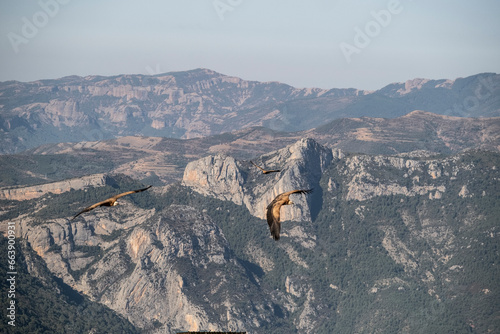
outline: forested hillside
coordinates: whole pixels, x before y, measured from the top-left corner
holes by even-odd
[[[17,222],[19,235],[46,261],[49,271],[81,294],[114,310],[137,327],[157,333],[187,330],[239,330],[258,333],[443,333],[494,332],[499,326],[499,276],[498,221],[500,202],[498,189],[500,155],[496,152],[470,151],[449,156],[421,155],[379,156],[334,152],[333,156],[321,162],[317,157],[326,157],[327,149],[310,140],[302,140],[287,148],[255,159],[272,167],[279,161],[283,171],[270,177],[265,176],[247,161],[227,159],[224,167],[239,174],[242,194],[264,197],[288,185],[315,185],[313,195],[295,198],[297,209],[284,208],[281,240],[272,241],[266,221],[257,217],[261,214],[253,205],[237,204],[238,192],[223,201],[217,187],[227,187],[229,176],[215,183],[208,178],[212,193],[202,196],[203,184],[187,187],[179,183],[151,189],[127,198],[117,207],[96,209],[72,221],[68,220],[83,207],[108,196],[141,186],[137,180],[119,175],[102,187],[90,187],[61,194],[48,194],[33,200],[1,202],[6,209],[0,219]],[[215,157],[211,164],[199,164],[201,173],[220,173]]]

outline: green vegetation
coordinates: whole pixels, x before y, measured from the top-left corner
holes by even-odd
[[[84,156],[64,154],[50,155],[31,155],[17,154],[15,155],[0,155],[0,166],[2,166],[2,173],[0,173],[0,187],[23,185],[31,185],[42,184],[53,181],[57,181],[97,173],[102,173],[109,172],[114,165],[105,154],[96,154]]]
[[[497,288],[500,275],[500,252],[498,240],[500,201],[498,187],[500,155],[492,153],[471,151],[458,157],[456,162],[442,167],[440,178],[434,179],[426,172],[416,172],[422,185],[439,184],[447,188],[440,199],[430,199],[429,194],[410,196],[397,195],[377,196],[361,202],[345,200],[349,181],[342,162],[330,166],[320,181],[319,210],[312,223],[284,221],[282,229],[286,232],[299,225],[306,233],[303,237],[315,245],[311,248],[303,247],[299,240],[285,236],[278,243],[270,238],[267,223],[252,216],[244,206],[203,196],[179,184],[171,185],[165,195],[159,196],[150,191],[128,197],[137,207],[157,210],[178,233],[177,237],[191,239],[168,213],[172,205],[184,205],[196,208],[196,212],[208,216],[221,230],[228,243],[223,255],[236,260],[223,264],[198,264],[196,258],[182,257],[172,259],[171,265],[182,275],[186,297],[208,312],[209,319],[222,317],[210,305],[220,305],[228,293],[240,296],[232,306],[236,309],[270,313],[273,321],[259,323],[259,330],[275,333],[300,333],[295,328],[306,304],[310,305],[316,333],[401,333],[403,329],[411,333],[483,333],[500,328],[500,293]],[[35,215],[41,225],[59,217],[71,217],[81,207],[125,190],[141,187],[141,183],[124,176],[116,176],[107,186],[83,191],[75,191],[27,202],[17,210],[17,214],[28,213],[36,203],[47,205]],[[374,178],[410,187],[409,178],[396,168],[382,169],[375,163],[365,166]],[[127,232],[116,230],[108,236],[100,236],[105,241],[118,240],[120,260],[130,265],[121,274],[109,273],[114,280],[129,275],[136,267],[127,254],[124,239]],[[249,252],[249,247],[259,248],[273,264],[272,269],[260,267]],[[98,246],[75,246],[76,250],[98,259],[104,256]],[[292,280],[300,293],[295,295],[286,292],[285,282],[287,277]],[[223,278],[229,281],[231,290],[211,292]],[[76,278],[85,273],[95,273],[91,263],[83,269],[70,273]],[[286,247],[292,247],[296,254],[307,266],[300,265],[289,256]],[[162,275],[146,262],[141,264],[154,275]],[[458,195],[465,184],[469,193],[466,197]],[[153,246],[163,251],[162,241],[154,240]],[[336,183],[335,190],[327,191],[330,179]],[[151,219],[143,224],[156,224],[157,220]],[[266,306],[264,310],[254,308],[257,304]],[[53,246],[49,251],[58,252],[60,248]],[[313,300],[308,299],[308,291],[312,291]],[[286,308],[293,303],[295,309]]]

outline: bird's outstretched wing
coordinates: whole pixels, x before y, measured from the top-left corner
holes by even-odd
[[[262,171],[264,174],[276,172],[280,172],[282,170],[266,170],[256,164],[252,161],[250,161],[253,165],[261,170],[262,170]]]
[[[127,195],[144,191],[152,187],[152,185],[148,186],[148,187],[136,190],[125,192],[112,197],[113,198],[116,200],[117,199]]]
[[[81,214],[92,210],[100,206],[102,206],[110,203],[113,199],[114,198],[109,198],[105,200],[94,204],[88,207],[87,207],[75,215],[72,219],[72,220],[79,216]]]
[[[126,192],[116,195],[105,200],[94,204],[84,209],[77,214],[72,218],[72,220],[74,219],[81,214],[92,210],[100,206],[104,206],[105,205],[109,206],[113,204],[118,198],[131,194],[144,191],[152,187],[151,185],[148,187],[136,190]]]
[[[294,190],[280,194],[276,199],[277,199],[282,196],[283,197],[287,197],[292,194],[297,193],[304,194],[308,194],[312,192],[314,190],[312,189],[308,189],[306,190]]]
[[[267,206],[266,211],[266,216],[267,220],[270,230],[272,236],[274,240],[280,240],[280,230],[281,226],[280,219],[280,212],[281,206],[288,202],[290,195],[296,193],[302,193],[307,194],[312,192],[312,188],[307,190],[294,190],[280,194]]]
[[[256,164],[252,161],[250,161],[254,166],[262,170],[262,171],[266,171],[265,170]]]

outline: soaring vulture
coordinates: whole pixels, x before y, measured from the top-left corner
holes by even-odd
[[[74,216],[72,219],[74,219],[81,214],[92,210],[98,207],[103,206],[115,206],[118,204],[117,200],[122,197],[128,195],[144,191],[152,187],[151,185],[148,187],[136,190],[126,192],[116,195],[105,200],[92,205],[88,207],[87,207]]]
[[[281,227],[280,218],[280,209],[282,205],[289,205],[294,203],[288,199],[290,195],[295,193],[306,194],[311,193],[312,189],[307,190],[294,190],[280,194],[267,206],[266,212],[267,220],[270,230],[272,236],[274,240],[280,240],[280,225]]]
[[[266,170],[257,165],[252,161],[250,161],[253,165],[261,170],[262,170],[263,174],[266,174],[275,172],[279,172],[282,170]]]

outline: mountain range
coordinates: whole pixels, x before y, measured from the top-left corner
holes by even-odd
[[[282,83],[249,81],[204,69],[196,70],[152,75],[89,76],[85,77],[71,76],[58,79],[27,82],[8,81],[0,83],[0,139],[3,144],[0,153],[15,153],[47,143],[91,141],[127,136],[150,136],[188,139],[220,134],[257,126],[261,126],[278,131],[293,132],[314,129],[335,119],[360,117],[391,118],[402,116],[414,110],[421,110],[447,116],[470,117],[500,117],[500,76],[491,72],[453,80],[414,79],[403,83],[394,83],[376,91],[365,91],[352,88],[344,89],[295,88]]]

